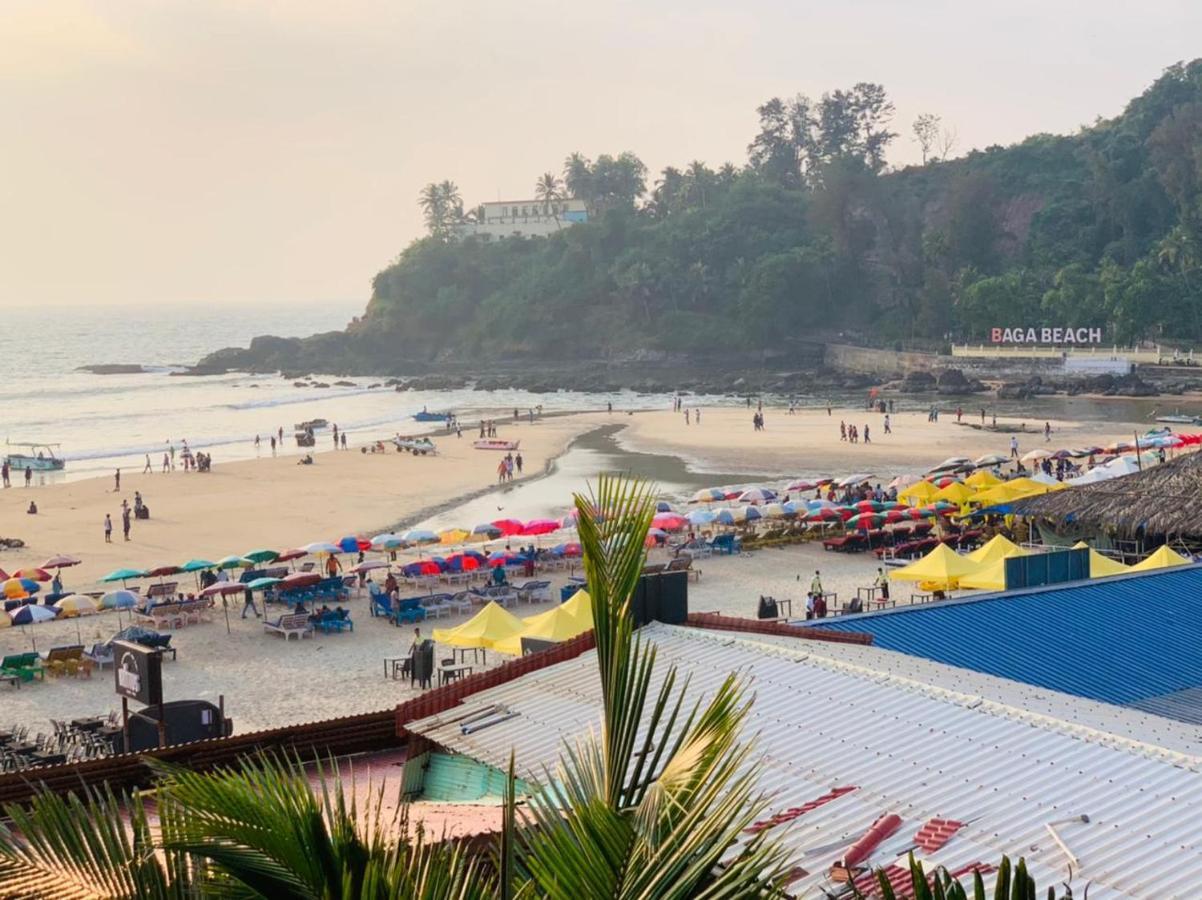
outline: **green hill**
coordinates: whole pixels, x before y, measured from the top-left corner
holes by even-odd
[[[543,238],[455,239],[452,225],[463,217],[454,186],[444,181],[423,195],[433,235],[413,242],[376,278],[365,316],[343,332],[300,341],[256,340],[249,351],[221,351],[206,362],[241,367],[397,372],[404,363],[634,357],[665,352],[691,355],[786,350],[797,341],[839,333],[870,342],[933,346],[952,340],[986,340],[989,327],[1039,325],[1104,327],[1105,343],[1150,339],[1190,341],[1202,335],[1202,65],[1202,60],[1173,66],[1119,116],[1066,136],[1036,135],[1020,143],[890,172],[883,164],[896,124],[883,88],[862,84],[818,99],[771,100],[760,108],[761,131],[751,137],[746,165],[712,169],[700,163],[665,170],[648,187],[641,163],[629,153],[592,162],[575,155],[565,165],[566,191],[589,202],[592,219]],[[939,131],[927,132],[930,154],[938,155]],[[557,178],[544,175],[539,188],[552,192]]]

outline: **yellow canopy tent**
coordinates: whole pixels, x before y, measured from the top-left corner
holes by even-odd
[[[1002,480],[986,469],[980,469],[965,479],[965,484],[978,490],[1002,484]]]
[[[592,628],[591,615],[587,624],[583,622],[562,605],[525,620],[527,627],[520,633],[494,643],[493,648],[496,652],[514,655],[522,655],[522,638],[530,638],[558,642],[571,639]]]
[[[1016,555],[1026,555],[1026,551],[1023,550],[1003,535],[997,534],[984,545],[968,554],[966,558],[984,567],[1005,558]]]
[[[561,608],[568,612],[583,626],[582,630],[592,629],[593,625],[591,598],[586,590],[580,589],[570,598],[562,604]]]
[[[497,642],[522,632],[526,624],[493,600],[470,620],[456,627],[448,629],[433,629],[433,639],[437,642],[459,647],[490,648]]]
[[[955,587],[959,578],[975,573],[979,566],[965,557],[961,556],[944,544],[940,544],[923,558],[891,573],[890,577],[895,580],[929,583],[950,589]]]
[[[1058,482],[1055,486],[1043,484],[1028,477],[1020,477],[1004,483],[1015,493],[1015,499],[1039,495],[1055,490],[1063,489],[1068,486]]]
[[[960,578],[957,585],[961,588],[1002,591],[1006,589],[1005,572],[1006,557],[1000,557],[993,561],[984,564],[974,573]]]
[[[1083,541],[1078,541],[1071,549],[1089,549],[1090,578],[1105,577],[1130,572],[1130,567],[1099,553]]]
[[[1128,572],[1142,572],[1153,571],[1190,564],[1191,560],[1175,552],[1166,546],[1161,546],[1152,554],[1140,562],[1129,567]]]
[[[1022,496],[1021,491],[1011,488],[1009,482],[1004,482],[998,485],[981,490],[970,498],[970,503],[986,507],[1007,503]]]
[[[946,500],[958,504],[963,504],[969,500],[974,494],[973,489],[960,482],[952,482],[940,490],[934,495],[934,499],[939,500]]]
[[[912,505],[918,505],[927,502],[937,494],[939,490],[930,481],[921,480],[901,490],[898,494],[899,499]]]

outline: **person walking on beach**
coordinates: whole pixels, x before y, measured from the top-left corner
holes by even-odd
[[[148,452],[145,456],[145,463],[144,467],[143,474],[148,474],[152,473],[152,466],[150,458]]]
[[[275,435],[271,435],[270,440],[270,446],[273,458],[277,455],[277,441]]]
[[[684,411],[684,417],[686,426],[690,425],[690,410],[686,409]]]
[[[112,523],[110,514],[106,513],[103,524],[105,541],[107,543],[111,543]]]
[[[506,476],[506,461],[502,458],[499,462],[497,469],[498,477],[498,483],[504,483]]]
[[[175,464],[176,450],[173,443],[169,444],[170,464],[170,470],[173,471],[175,470]]]
[[[6,458],[0,466],[0,483],[2,483],[3,488],[10,488],[10,467]]]
[[[241,619],[246,619],[248,610],[253,612],[256,618],[263,618],[256,605],[252,590],[248,587],[244,592],[244,603],[241,614]]]
[[[124,506],[122,514],[122,523],[124,539],[127,543],[130,539],[131,517],[131,511],[127,504]]]
[[[1045,442],[1050,442],[1051,438],[1051,430],[1050,422],[1045,421],[1044,430]]]
[[[869,426],[870,425],[866,424],[864,430],[864,444],[870,443],[870,431]]]
[[[878,568],[878,575],[876,579],[876,586],[879,591],[881,601],[888,601],[890,597],[889,592],[889,581],[887,576],[884,572],[883,568]]]
[[[841,420],[840,425],[840,441],[847,441],[848,437],[847,430],[845,422]]]
[[[1018,458],[1019,454],[1019,447],[1017,437],[1012,435],[1010,442],[1010,458]]]
[[[820,577],[820,573],[819,570],[815,570],[814,576],[810,583],[809,594],[810,598],[822,596],[824,592]]]
[[[325,567],[327,573],[327,577],[334,578],[340,573],[342,568],[338,559],[334,554],[330,554],[327,558]]]
[[[887,412],[884,417],[883,424],[885,434],[891,434],[891,421],[890,416]]]
[[[161,473],[166,473],[170,470],[170,463],[168,454],[165,452],[163,457]]]
[[[519,451],[514,460],[517,470],[519,477],[522,473],[523,465],[523,459]]]
[[[956,417],[957,423],[960,423],[962,418],[962,409],[959,405],[956,410]]]
[[[32,480],[32,470],[31,466],[27,465],[25,469],[24,476],[24,483],[26,488],[30,487]]]
[[[261,441],[260,436],[256,433],[254,440],[254,447],[256,451],[256,456],[258,456],[260,451],[261,445]]]
[[[986,412],[985,408],[981,408],[980,412],[981,420],[981,424],[984,428],[986,421]]]
[[[121,472],[119,467],[115,472],[115,486],[114,491],[115,493],[120,491]]]

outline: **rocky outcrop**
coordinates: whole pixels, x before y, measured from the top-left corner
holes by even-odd
[[[925,371],[913,371],[906,374],[902,381],[899,389],[904,393],[924,393],[934,391],[937,386],[937,379],[932,373]]]
[[[78,367],[76,371],[88,372],[92,374],[103,375],[132,374],[140,374],[146,371],[145,367],[140,364],[93,364]]]
[[[983,383],[975,379],[968,379],[959,368],[948,368],[938,372],[936,382],[937,393],[951,395],[959,395],[984,392],[988,389]]]

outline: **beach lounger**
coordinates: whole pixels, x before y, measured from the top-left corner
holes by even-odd
[[[314,628],[326,634],[348,630],[354,632],[353,622],[350,618],[347,610],[333,610],[323,614],[311,622]]]
[[[106,666],[111,666],[115,664],[113,651],[110,645],[100,643],[95,643],[90,650],[86,651],[84,655],[98,668],[102,670]]]
[[[276,622],[264,622],[264,631],[283,635],[286,641],[291,637],[295,635],[299,640],[306,636],[312,636],[313,630],[307,614],[300,613],[281,616]]]
[[[737,555],[741,550],[741,543],[736,535],[732,534],[722,534],[714,537],[710,543],[710,548],[713,553],[728,555]]]
[[[537,580],[535,581],[528,581],[516,588],[521,599],[527,602],[548,602],[552,599],[551,590],[551,581]]]
[[[32,682],[35,677],[44,679],[44,672],[40,655],[35,652],[28,652],[4,657],[0,662],[0,673],[6,676],[16,675],[22,682]]]
[[[701,570],[693,566],[693,558],[686,554],[677,557],[669,562],[666,567],[665,572],[673,572],[682,571],[686,572],[687,576],[699,582],[701,574]]]

